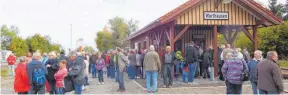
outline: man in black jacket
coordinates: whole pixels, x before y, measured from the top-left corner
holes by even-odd
[[[188,64],[189,71],[188,72],[188,82],[192,83],[196,83],[192,81],[194,81],[195,72],[197,67],[197,58],[198,58],[197,54],[198,52],[195,46],[194,47],[194,42],[192,41],[191,40],[190,44],[191,45],[186,48],[185,59],[186,64]]]
[[[168,46],[166,47],[166,51],[162,59],[163,59],[162,62],[163,60],[162,64],[163,62],[163,73],[164,87],[166,87],[171,88],[173,83],[173,77],[172,72],[174,72],[173,65],[174,65],[174,61],[176,58],[175,54],[172,50],[171,52],[171,48],[172,47]]]

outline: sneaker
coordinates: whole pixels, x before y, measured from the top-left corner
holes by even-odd
[[[126,90],[125,89],[121,89],[120,92],[125,92]]]
[[[164,84],[163,88],[167,88],[166,84],[165,86]]]
[[[153,93],[157,93],[159,91],[157,90],[153,91],[151,92]]]
[[[99,86],[101,83],[98,83]]]
[[[193,82],[191,83],[193,84],[197,84],[199,83]]]
[[[104,85],[104,82],[100,83],[103,85]]]
[[[172,88],[172,85],[169,85],[168,88]]]

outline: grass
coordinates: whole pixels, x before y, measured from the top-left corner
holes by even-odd
[[[1,77],[4,78],[8,76],[8,68],[1,68]]]
[[[287,68],[288,68],[288,61],[286,60],[280,60],[279,63],[280,67]]]

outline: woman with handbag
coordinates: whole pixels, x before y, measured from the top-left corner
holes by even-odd
[[[238,54],[237,51],[233,51],[232,53],[228,53],[226,57],[229,59],[225,61],[223,66],[221,70],[224,78],[226,82],[227,90],[227,94],[241,94],[242,92],[242,86],[243,82],[248,80],[247,71],[248,71],[246,61],[243,59],[237,58]]]

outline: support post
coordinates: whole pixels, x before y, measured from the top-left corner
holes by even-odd
[[[170,42],[171,50],[174,51],[174,41],[175,43],[174,38],[174,29],[175,25],[173,21],[173,24],[170,25]]]
[[[254,25],[253,28],[253,35],[254,43],[253,41],[254,50],[255,52],[258,48],[257,35],[257,27],[258,29],[257,25]]]
[[[214,73],[215,77],[218,76],[218,51],[217,40],[218,42],[217,35],[218,35],[217,32],[218,34],[217,30],[218,30],[216,25],[214,25],[214,26],[213,30],[214,28],[213,34],[213,38],[214,38],[213,42],[214,54],[213,52],[214,66]]]

